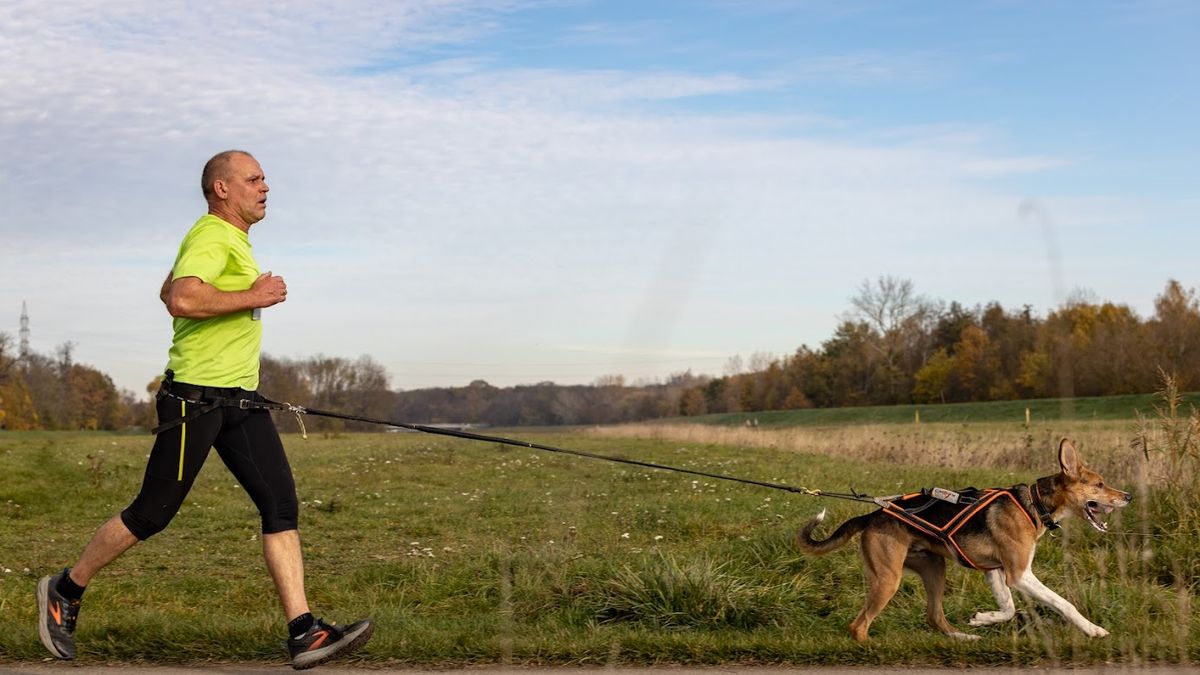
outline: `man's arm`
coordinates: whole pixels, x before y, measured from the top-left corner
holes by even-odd
[[[183,277],[170,282],[165,301],[170,314],[176,318],[205,319],[246,310],[272,306],[286,300],[287,290],[283,278],[267,272],[259,276],[250,289],[243,291],[222,291],[196,277]]]

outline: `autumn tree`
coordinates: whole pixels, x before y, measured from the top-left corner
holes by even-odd
[[[1173,373],[1182,386],[1200,386],[1200,305],[1194,289],[1184,289],[1178,281],[1170,279],[1162,293],[1155,300],[1155,315],[1147,324],[1147,341],[1151,345],[1154,365],[1169,373]]]
[[[18,365],[19,356],[14,348],[11,336],[5,333],[0,333],[0,428],[11,430],[30,430],[41,428],[36,409],[21,369]]]
[[[911,399],[913,376],[932,349],[928,328],[935,311],[932,303],[915,292],[911,280],[880,275],[874,282],[865,279],[851,300],[852,311],[849,318],[866,325],[868,329],[863,335],[871,360],[867,365],[871,382],[865,383],[870,403],[901,403]]]

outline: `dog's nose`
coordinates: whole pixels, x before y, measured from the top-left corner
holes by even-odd
[[[1125,492],[1127,493],[1123,493],[1125,500],[1127,504],[1132,502],[1132,495],[1133,494]]]

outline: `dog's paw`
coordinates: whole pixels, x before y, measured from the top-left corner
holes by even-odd
[[[1088,627],[1084,628],[1084,632],[1090,637],[1095,638],[1100,638],[1107,637],[1110,633],[1105,628],[1092,624]]]
[[[947,634],[952,638],[957,640],[966,641],[976,641],[981,639],[980,636],[959,632],[954,632]]]
[[[1011,620],[1014,616],[997,611],[991,611],[989,612],[980,612],[975,614],[969,621],[969,625],[977,627],[982,626],[986,626]]]

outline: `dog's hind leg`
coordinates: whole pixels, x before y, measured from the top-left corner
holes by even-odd
[[[993,569],[985,572],[985,577],[999,607],[999,611],[979,612],[968,622],[972,626],[982,626],[1009,621],[1015,616],[1015,607],[1010,589],[1006,583],[1004,569]]]
[[[861,540],[861,547],[865,573],[868,584],[867,598],[863,608],[850,625],[850,631],[853,638],[860,643],[867,640],[870,625],[896,593],[900,585],[907,548],[907,542],[898,541],[893,537],[868,528],[863,533]]]
[[[904,565],[919,575],[925,587],[927,598],[927,620],[930,626],[949,636],[957,639],[974,640],[979,637],[958,631],[945,619],[943,604],[945,585],[946,561],[940,556],[927,553],[909,554]]]

